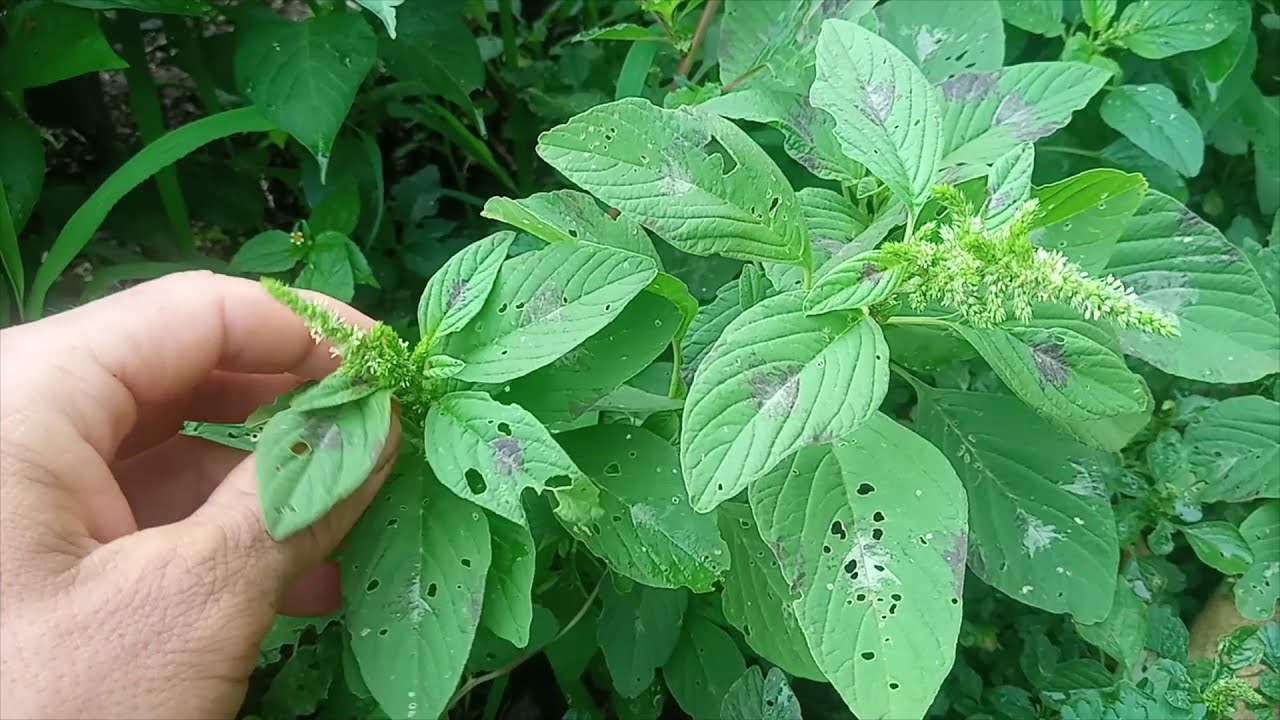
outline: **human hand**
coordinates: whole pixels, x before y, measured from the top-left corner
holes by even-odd
[[[183,420],[236,423],[289,388],[337,369],[326,344],[316,345],[301,320],[251,281],[199,272],[175,274],[50,318],[0,331],[0,715],[7,717],[233,718],[243,699],[261,641],[277,612],[312,616],[334,611],[340,602],[337,567],[326,559],[375,495],[393,464],[400,438],[397,418],[370,481],[310,528],[278,543],[269,536],[262,518],[252,455],[177,434]],[[368,327],[372,320],[331,299],[312,294],[308,298],[327,303],[353,324]]]

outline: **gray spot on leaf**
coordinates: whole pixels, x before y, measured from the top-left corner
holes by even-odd
[[[956,596],[960,597],[963,592],[966,562],[968,553],[967,540],[967,535],[962,532],[951,536],[949,545],[944,552],[944,559],[953,572]],[[980,559],[975,556],[975,561]]]
[[[513,437],[504,436],[492,440],[489,444],[493,454],[494,467],[497,472],[504,475],[513,475],[524,470],[523,448],[520,441]]]
[[[752,393],[752,397],[758,409],[774,417],[785,417],[794,407],[798,394],[798,372],[784,370],[779,368],[757,370],[748,379]]]
[[[520,325],[530,325],[549,318],[564,306],[561,289],[548,283],[541,286],[530,299],[525,306]]]
[[[1041,343],[1032,343],[1029,347],[1034,364],[1043,384],[1047,384],[1060,389],[1069,383],[1071,372],[1064,350],[1064,345],[1060,342],[1049,341]]]
[[[892,84],[885,82],[877,82],[868,86],[866,90],[866,101],[873,117],[882,125],[886,125],[891,113],[894,102],[894,94]]]
[[[956,102],[976,102],[984,100],[991,96],[996,90],[998,79],[998,74],[993,72],[969,73],[956,76],[949,79],[942,84],[943,95],[947,101]]]
[[[1003,99],[997,108],[994,119],[994,124],[1004,128],[1021,142],[1034,142],[1053,133],[1053,126],[1044,122],[1038,117],[1035,107],[1024,98],[1020,93],[1014,92]]]
[[[465,280],[459,279],[454,281],[449,290],[446,300],[446,309],[452,309],[458,306],[463,299],[466,293],[468,285]]]

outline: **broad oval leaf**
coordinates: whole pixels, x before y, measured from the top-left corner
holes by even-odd
[[[696,513],[687,503],[675,448],[647,429],[621,424],[589,426],[556,437],[598,491],[599,520],[582,527],[566,522],[566,527],[615,572],[654,587],[687,587],[696,592],[709,592],[729,564],[729,551],[719,532],[715,514]]]
[[[904,53],[920,70],[930,83],[937,83],[962,72],[994,71],[1004,65],[1005,37],[1000,4],[995,0],[968,0],[964,2],[914,2],[885,4],[876,12],[880,23],[879,34]]]
[[[771,158],[740,129],[723,118],[689,107],[668,111],[639,98],[627,98],[593,108],[540,135],[537,153],[569,179],[662,237],[680,250],[699,256],[718,254],[729,258],[800,263],[805,243],[795,193]]]
[[[1110,168],[1095,168],[1051,184],[1035,188],[1032,194],[1039,204],[1040,214],[1035,221],[1031,235],[1034,242],[1041,247],[1058,251],[1090,273],[1097,274],[1105,269],[1118,239],[1144,197],[1149,186],[1141,174],[1123,172]]]
[[[660,589],[636,584],[627,592],[620,592],[607,580],[601,595],[601,612],[597,630],[597,638],[615,689],[622,697],[633,698],[641,695],[653,683],[655,670],[667,662],[679,639],[689,596],[685,590]]]
[[[763,539],[748,505],[741,503],[725,503],[717,509],[721,531],[730,549],[730,561],[721,596],[722,610],[727,621],[742,632],[747,644],[764,659],[779,666],[791,674],[813,680],[823,680],[824,676],[815,662],[793,607],[797,588],[793,588],[783,573],[773,549]]]
[[[451,494],[422,468],[423,472],[403,472],[392,478],[365,512],[345,542],[341,562],[345,600],[345,619],[352,649],[368,689],[381,708],[392,717],[439,717],[445,710],[461,676],[480,621],[491,554],[488,523],[483,511]]]
[[[1100,115],[1104,122],[1156,159],[1170,166],[1180,174],[1189,177],[1199,174],[1204,158],[1204,142],[1201,129],[1194,118],[1180,105],[1173,91],[1161,84],[1125,85],[1111,90],[1100,106]]]
[[[1233,588],[1236,607],[1245,618],[1258,622],[1266,622],[1274,617],[1277,602],[1280,601],[1280,501],[1272,500],[1253,511],[1240,525],[1240,534],[1249,545],[1254,557],[1253,563]]]
[[[1128,330],[1120,332],[1125,351],[1171,374],[1207,382],[1224,383],[1250,382],[1280,370],[1280,316],[1256,271],[1239,250],[1228,242],[1218,230],[1172,198],[1154,191],[1149,191],[1118,241],[1106,270],[1134,291],[1140,300],[1177,319],[1180,336],[1168,337]]]
[[[1124,30],[1117,39],[1124,47],[1145,58],[1160,59],[1181,53],[1210,47],[1226,39],[1240,23],[1248,20],[1248,8],[1232,0],[1139,0],[1125,7],[1116,25]]]
[[[230,261],[229,270],[238,273],[270,273],[291,270],[302,258],[305,252],[301,246],[292,242],[289,234],[279,230],[268,230],[251,238],[240,247]]]
[[[1254,395],[1228,398],[1197,413],[1185,429],[1184,438],[1192,464],[1206,485],[1197,498],[1203,502],[1244,502],[1257,498],[1280,498],[1280,403]]]
[[[255,459],[260,501],[268,531],[275,540],[282,540],[308,527],[326,514],[336,504],[349,496],[365,482],[377,463],[390,429],[391,411],[391,392],[379,390],[368,395],[337,406],[303,411],[290,409],[276,414],[266,424],[257,443]]]
[[[527,527],[500,519],[489,518],[488,523],[491,539],[491,571],[486,580],[481,625],[494,635],[506,640],[516,647],[523,648],[529,644],[531,624],[533,620],[532,589],[536,568],[536,551],[532,535]]]
[[[916,388],[921,390],[918,421],[921,433],[944,452],[966,486],[969,502],[969,566],[979,578],[1018,601],[1055,613],[1070,613],[1078,623],[1096,623],[1108,616],[1113,599],[1119,553],[1115,522],[1103,476],[1114,463],[1110,456],[1070,439],[1013,396]],[[1088,593],[1078,592],[1081,587],[1092,588]]]
[[[528,526],[520,495],[527,487],[541,493],[550,479],[564,477],[573,480],[582,474],[540,422],[520,406],[501,404],[480,391],[457,391],[444,396],[430,407],[425,422],[424,455],[440,482],[461,497],[469,500],[512,522]]]
[[[1210,521],[1179,527],[1183,534],[1199,559],[1207,565],[1226,575],[1238,575],[1247,571],[1254,561],[1252,550],[1235,525],[1222,521]]]
[[[803,291],[777,295],[756,305],[731,322],[701,364],[687,396],[681,432],[681,466],[691,502],[702,513],[733,497],[797,449],[846,435],[867,420],[883,400],[888,384],[888,349],[878,325],[870,317],[838,313],[816,316],[803,315]]]
[[[129,64],[115,52],[102,30],[95,13],[87,9],[70,6],[64,3],[44,2],[11,5],[5,20],[7,39],[0,51],[0,86],[14,90],[46,86],[88,73],[126,68]]]
[[[670,691],[681,709],[694,718],[710,720],[719,716],[723,699],[746,670],[745,660],[734,641],[726,632],[698,614],[686,618],[680,638],[670,658],[663,668],[663,676]]]
[[[524,253],[501,264],[493,290],[466,329],[452,336],[445,352],[467,364],[455,377],[466,382],[498,383],[514,379],[546,366],[598,332],[622,312],[629,302],[652,281],[658,272],[652,261],[635,254],[600,246],[577,244],[553,244],[534,252]]]
[[[651,259],[661,268],[661,261],[649,237],[641,226],[628,216],[620,214],[615,218],[606,213],[591,196],[573,190],[558,190],[533,195],[522,199],[495,197],[486,202],[482,215],[518,228],[548,242],[578,242],[601,245],[642,255]]]
[[[750,491],[751,503],[762,533],[796,592],[796,611],[816,661],[855,714],[868,718],[923,717],[953,664],[951,650],[959,631],[967,538],[965,491],[945,457],[924,439],[879,412],[854,433],[830,446],[807,448],[760,480]]]
[[[1067,125],[1073,113],[1082,108],[1103,86],[1111,75],[1106,70],[1079,62],[1030,62],[987,72],[964,73],[951,78],[941,84],[944,146],[943,168],[963,164],[987,165],[1022,143],[1032,143]]]
[[[723,700],[719,717],[723,720],[802,720],[800,705],[783,672],[777,668],[770,668],[766,678],[758,666],[753,666],[729,688]]]
[[[911,60],[886,40],[852,22],[831,19],[823,24],[817,47],[817,77],[809,94],[813,106],[828,113],[835,119],[835,133],[848,157],[864,165],[912,210],[920,208],[928,198],[942,155],[942,126],[937,92]]]
[[[418,320],[421,339],[430,344],[460,330],[477,315],[488,298],[503,262],[507,257],[516,233],[507,231],[495,233],[453,255],[429,280],[420,298],[418,309]]]
[[[301,21],[258,19],[243,26],[238,35],[234,60],[237,85],[263,114],[288,132],[316,157],[323,178],[334,140],[354,100],[357,89],[373,66],[376,53],[376,38],[365,20],[358,13],[329,13]]]

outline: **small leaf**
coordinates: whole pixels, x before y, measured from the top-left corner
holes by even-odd
[[[564,477],[571,480],[582,474],[540,422],[519,406],[501,404],[479,391],[458,391],[446,395],[431,406],[426,417],[424,446],[427,461],[440,482],[459,496],[475,503],[510,521],[527,527],[527,521],[520,494],[528,487],[541,494],[552,478]]]
[[[688,107],[668,111],[639,98],[628,98],[595,107],[540,135],[537,151],[540,156],[569,179],[687,253],[702,256],[718,254],[728,258],[799,263],[804,245],[795,194],[772,159],[739,128],[725,119]]]
[[[500,383],[520,377],[548,365],[605,327],[657,276],[657,268],[651,260],[635,254],[596,245],[558,243],[507,260],[499,269],[494,289],[465,330],[451,337],[446,352],[468,364],[456,377],[467,382]]]
[[[1244,502],[1257,498],[1280,498],[1280,403],[1260,396],[1252,395],[1228,398],[1196,414],[1186,428],[1185,439],[1192,463],[1205,486],[1198,499],[1203,502]]]
[[[871,251],[842,260],[825,272],[806,295],[804,301],[804,311],[806,315],[813,315],[866,308],[892,298],[905,278],[904,269],[898,265],[885,265],[879,252]]]
[[[350,302],[354,294],[355,279],[348,252],[346,236],[333,232],[326,232],[315,239],[307,251],[303,268],[294,284],[297,288],[317,291],[344,302]]]
[[[257,446],[256,461],[260,500],[268,531],[275,540],[282,540],[309,526],[362,485],[376,465],[390,428],[391,391],[379,390],[367,396],[342,405],[309,411],[287,410],[274,416],[263,429]]]
[[[1254,562],[1234,586],[1235,606],[1245,618],[1259,622],[1270,620],[1274,615],[1277,603],[1280,599],[1280,501],[1271,500],[1253,511],[1240,525],[1240,534],[1249,545],[1254,557]]]
[[[1179,527],[1200,560],[1211,567],[1226,575],[1238,575],[1246,572],[1253,563],[1254,559],[1252,550],[1237,528],[1230,523],[1221,521],[1212,521]]]
[[[1124,47],[1145,58],[1160,59],[1181,53],[1210,47],[1226,39],[1247,16],[1248,10],[1232,0],[1140,0],[1125,7],[1117,24],[1123,31],[1118,40]]]
[[[733,640],[726,632],[701,616],[691,615],[686,618],[680,638],[670,658],[663,668],[663,676],[673,696],[682,710],[693,718],[704,719],[719,718],[723,699],[746,670],[745,661]]]
[[[693,508],[702,513],[733,497],[797,449],[846,435],[867,420],[879,405],[888,387],[888,350],[879,327],[870,317],[837,313],[807,317],[802,311],[803,291],[768,298],[732,321],[699,367],[686,400],[681,435],[681,464]]]
[[[1160,84],[1126,85],[1113,89],[1102,102],[1100,112],[1103,121],[1156,159],[1169,165],[1182,175],[1189,177],[1199,174],[1203,162],[1204,146],[1201,129],[1194,118],[1180,105],[1172,90]]]
[[[470,322],[481,309],[490,294],[501,265],[506,258],[516,234],[512,232],[498,232],[470,245],[450,258],[429,280],[420,299],[418,310],[418,320],[421,337],[429,343],[459,331]]]
[[[1034,165],[1034,150],[1031,144],[1021,144],[995,160],[988,174],[986,199],[983,209],[984,224],[990,230],[998,230],[1003,228],[1011,221],[1019,207],[1030,197],[1032,172]]]
[[[679,640],[688,599],[687,591],[659,589],[636,584],[629,592],[621,593],[607,581],[602,596],[602,608],[597,630],[599,644],[616,691],[625,698],[635,698],[649,688],[654,679],[654,670],[666,663]]]
[[[423,371],[424,377],[430,379],[444,379],[453,377],[465,367],[465,362],[441,353],[427,357]]]
[[[279,230],[270,230],[258,234],[244,243],[237,251],[230,261],[229,270],[238,273],[264,273],[283,272],[291,269],[302,259],[304,252],[303,248],[291,242],[289,234]]]
[[[318,383],[301,388],[295,393],[289,394],[286,409],[302,413],[319,411],[334,408],[360,400],[377,392],[379,388],[375,385],[362,379],[352,377],[338,371],[327,376]]]
[[[406,0],[356,0],[359,4],[376,16],[384,25],[389,36],[393,41],[396,37],[397,7],[403,4]]]
[[[327,231],[331,231],[348,236],[354,231],[358,223],[361,209],[358,184],[352,180],[340,184],[326,195],[312,210],[308,223],[310,231],[317,235]]]
[[[1149,618],[1147,605],[1136,595],[1133,588],[1127,580],[1121,578],[1116,581],[1114,599],[1107,617],[1097,623],[1089,624],[1075,623],[1076,630],[1084,640],[1100,648],[1127,669],[1134,668],[1141,659],[1146,641]]]
[[[596,244],[645,256],[652,260],[661,268],[661,261],[646,231],[629,216],[620,214],[615,218],[606,213],[591,196],[573,190],[557,190],[515,200],[503,197],[492,198],[486,202],[482,215],[505,223],[550,243],[560,242]]]
[[[486,580],[481,625],[491,633],[510,642],[516,647],[523,648],[529,644],[531,623],[533,619],[532,590],[536,567],[536,559],[534,542],[528,528],[518,524],[491,518],[488,522],[491,538],[491,570]]]
[[[814,107],[830,113],[835,120],[835,133],[847,156],[865,166],[911,209],[918,209],[928,199],[943,151],[941,121],[937,92],[907,56],[885,40],[852,22],[832,20],[824,22],[818,44],[817,77],[809,94]]]
[[[746,673],[731,685],[722,702],[719,717],[723,720],[802,720],[800,704],[788,683],[785,674],[777,668],[771,668],[766,679],[758,666],[752,666]]]
[[[1105,30],[1109,25],[1114,16],[1117,9],[1117,0],[1081,0],[1081,10],[1084,21],[1092,29],[1100,31]]]

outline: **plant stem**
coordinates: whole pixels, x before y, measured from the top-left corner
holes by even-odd
[[[515,69],[518,65],[518,49],[516,43],[514,31],[514,16],[510,0],[499,0],[498,6],[499,10],[499,22],[503,45],[504,58],[509,68]]]
[[[726,84],[720,89],[720,94],[726,94],[730,92],[743,82],[757,74],[767,66],[764,64],[760,64],[743,73]]]
[[[894,316],[883,321],[882,324],[887,325],[909,325],[928,326],[945,327],[949,328],[952,325],[944,319],[926,316]]]
[[[519,666],[563,637],[575,627],[585,616],[587,612],[593,604],[608,575],[604,574],[599,580],[576,615],[549,641],[541,646],[524,654],[501,668],[469,679],[452,697],[446,709],[446,713],[454,707],[465,695],[481,685],[511,673]]]
[[[1103,157],[1101,153],[1097,151],[1061,146],[1038,146],[1036,149],[1040,151],[1054,152],[1102,160]]]
[[[671,85],[672,90],[676,89],[678,80],[688,76],[696,55],[699,50],[716,11],[722,0],[707,0],[697,26],[688,51],[681,61]]]

